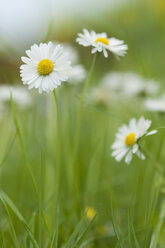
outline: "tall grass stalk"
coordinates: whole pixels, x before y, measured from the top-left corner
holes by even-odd
[[[81,97],[79,106],[77,119],[76,126],[75,137],[75,141],[73,153],[73,165],[74,165],[76,158],[76,156],[78,148],[80,136],[81,121],[82,117],[83,106],[87,92],[90,82],[92,78],[93,73],[97,59],[98,54],[96,53],[93,58],[91,66],[85,83]]]

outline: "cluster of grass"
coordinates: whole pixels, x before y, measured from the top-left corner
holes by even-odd
[[[109,107],[92,105],[85,99],[82,114],[79,143],[74,154],[76,124],[83,85],[74,86],[64,83],[56,90],[57,95],[55,100],[53,94],[45,95],[35,95],[32,106],[23,110],[14,104],[11,96],[11,104],[7,107],[0,126],[0,248],[69,248],[98,247],[105,248],[109,247],[116,248],[164,248],[165,241],[164,228],[165,206],[164,195],[165,191],[164,182],[164,166],[165,156],[163,152],[164,148],[164,129],[159,130],[158,134],[145,140],[143,145],[154,160],[141,160],[135,157],[128,167],[124,162],[117,163],[110,155],[110,147],[114,140],[115,134],[119,126],[127,122],[133,117],[145,116],[153,121],[152,128],[163,126],[165,119],[163,114],[146,112],[143,108],[141,96],[128,102],[119,101]],[[100,56],[95,68],[94,74],[90,84],[96,86],[99,80],[110,67],[119,70],[135,70],[146,76],[163,79],[164,73],[163,63],[158,54],[162,56],[163,51],[154,50],[156,57],[153,53],[153,48],[162,46],[164,33],[162,32],[163,24],[157,27],[154,18],[151,14],[152,8],[147,13],[137,8],[134,16],[132,7],[116,13],[112,23],[120,22],[118,31],[129,44],[129,52],[126,58],[119,62],[112,59],[106,59]],[[112,30],[115,34],[117,25],[109,25],[108,15],[105,22],[95,22],[97,29],[107,31]],[[82,57],[88,68],[92,59],[88,49],[83,48]],[[149,28],[150,37],[145,39],[146,29],[151,26],[155,28],[153,32]],[[162,171],[157,170],[157,165],[161,165]],[[56,106],[58,101],[59,119]],[[141,13],[140,18],[137,13]]]

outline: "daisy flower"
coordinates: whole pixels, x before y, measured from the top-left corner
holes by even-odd
[[[113,96],[110,91],[105,89],[105,88],[98,86],[100,87],[94,88],[92,88],[89,93],[88,95],[89,99],[89,101],[93,104],[106,107],[110,105],[111,101],[113,98]]]
[[[26,51],[26,53],[28,57],[21,57],[22,61],[26,64],[20,66],[20,73],[23,83],[23,84],[27,84],[29,89],[36,88],[38,88],[39,92],[40,93],[44,92],[43,91],[48,93],[58,87],[63,81],[67,81],[68,79],[67,71],[70,70],[70,62],[68,59],[68,55],[64,52],[63,51],[63,47],[62,49],[61,45],[54,46],[50,41],[47,45],[46,43],[41,43],[39,46],[35,44],[31,47],[31,49]]]
[[[153,99],[149,98],[144,101],[144,106],[147,110],[151,111],[160,112],[165,112],[165,96],[164,94],[161,98],[157,99]]]
[[[154,81],[154,80],[142,78],[142,77],[134,72],[125,72],[121,73],[117,72],[110,72],[105,75],[101,82],[102,86],[115,93],[121,95],[121,94],[127,96],[131,97],[135,96],[144,95],[153,95],[157,93],[159,89],[159,83]]]
[[[64,50],[64,52],[68,53],[69,57],[71,61],[72,67],[69,71],[67,71],[68,78],[67,82],[71,84],[75,84],[83,82],[83,81],[86,77],[87,73],[83,65],[79,64],[78,65],[79,58],[78,53],[75,47],[68,43],[63,43],[61,44]],[[52,43],[56,45],[57,45],[56,41],[55,43]]]
[[[122,125],[119,129],[117,134],[116,135],[116,139],[111,148],[113,149],[112,156],[115,157],[116,161],[121,161],[125,156],[125,161],[128,165],[131,162],[133,154],[135,154],[144,161],[145,157],[143,153],[140,151],[138,141],[144,136],[148,136],[156,133],[158,131],[154,130],[148,133],[148,129],[150,128],[152,121],[147,119],[144,119],[144,117],[141,117],[138,121],[134,118],[131,119],[128,125]]]
[[[115,38],[108,38],[106,33],[97,33],[94,31],[89,32],[87,29],[83,29],[83,33],[79,33],[78,36],[78,38],[76,40],[79,44],[85,46],[85,47],[90,46],[92,46],[93,47],[91,52],[94,53],[99,52],[103,52],[104,56],[108,58],[108,54],[107,50],[111,52],[117,57],[123,56],[125,55],[128,48],[128,47],[124,42],[123,40],[119,40]]]
[[[71,69],[67,72],[68,74],[68,80],[67,82],[71,84],[75,84],[83,82],[83,81],[86,77],[87,73],[84,67],[83,66],[78,64],[79,65],[73,65]]]
[[[72,44],[65,42],[61,43],[60,43],[61,45],[63,47],[63,51],[68,54],[69,60],[70,60],[72,65],[75,64],[77,64],[79,60],[79,55],[77,49],[73,46],[72,45]],[[58,45],[59,43],[59,42],[53,42],[53,45],[56,46]]]
[[[4,104],[10,102],[10,95],[12,92],[13,101],[18,105],[21,107],[27,107],[31,105],[32,101],[31,95],[29,93],[26,89],[17,85],[13,86],[9,85],[1,85],[0,88],[0,100],[1,104]]]

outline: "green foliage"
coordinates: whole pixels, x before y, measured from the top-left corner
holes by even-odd
[[[14,104],[11,95],[11,106],[6,107],[6,113],[0,124],[0,248],[90,248],[94,247],[109,248],[164,248],[165,240],[164,232],[165,228],[164,223],[165,214],[164,195],[165,191],[164,184],[164,166],[165,158],[164,129],[160,129],[157,135],[146,138],[143,145],[161,166],[162,174],[156,168],[153,162],[147,159],[143,161],[135,157],[128,167],[122,160],[119,164],[110,156],[111,152],[110,147],[114,140],[118,127],[133,117],[139,118],[142,114],[153,121],[152,128],[164,126],[165,119],[163,114],[146,112],[143,108],[143,97],[141,96],[124,102],[120,99],[108,107],[89,103],[88,98],[84,96],[83,103],[81,107],[82,117],[80,121],[79,131],[80,137],[76,137],[76,125],[83,85],[75,86],[64,84],[56,90],[57,95],[35,95],[33,105],[24,111]],[[108,60],[100,56],[95,68],[93,79],[89,83],[96,86],[106,71],[114,69],[118,71],[129,70],[134,70],[147,77],[159,78],[163,83],[164,71],[164,24],[159,25],[161,20],[151,5],[146,5],[144,9],[139,6],[131,5],[110,16],[108,11],[102,18],[91,20],[89,26],[96,26],[96,30],[111,32],[115,36],[119,33],[129,46],[129,53],[122,61],[116,61],[111,56]],[[89,69],[92,57],[88,49],[80,48],[81,59]],[[89,219],[85,210],[88,206],[96,210],[96,216]],[[75,139],[78,139],[75,150]],[[56,114],[59,109],[59,116]]]

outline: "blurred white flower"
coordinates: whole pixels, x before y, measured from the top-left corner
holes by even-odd
[[[70,44],[68,43],[61,43],[61,45],[63,48],[65,53],[68,53],[68,56],[71,62],[71,64],[77,64],[79,60],[79,56],[76,48]]]
[[[89,96],[89,101],[94,104],[102,106],[106,106],[105,107],[110,105],[111,99],[112,101],[113,95],[110,91],[104,88],[99,86],[100,87],[94,88],[93,88],[89,91],[88,98]]]
[[[119,40],[115,38],[108,38],[106,33],[97,33],[94,31],[89,32],[88,30],[84,29],[83,28],[83,33],[79,33],[78,36],[78,38],[76,40],[79,44],[85,46],[85,47],[90,46],[94,47],[93,48],[91,52],[94,53],[99,52],[103,52],[104,56],[108,58],[108,54],[107,50],[111,52],[116,56],[118,57],[123,56],[125,55],[127,50],[128,50],[128,46],[124,44],[124,42],[123,40]]]
[[[151,111],[160,112],[165,112],[165,95],[161,96],[163,97],[157,99],[153,99],[149,98],[144,101],[144,106],[147,110]]]
[[[156,82],[155,81],[142,78],[141,76],[133,72],[117,73],[119,72],[110,72],[103,78],[102,82],[102,86],[114,92],[115,93],[124,95],[128,96],[145,95],[152,95],[157,93],[159,88],[159,84]]]
[[[83,65],[78,64],[79,58],[78,53],[75,47],[68,43],[61,43],[62,46],[64,50],[64,52],[68,54],[70,61],[71,59],[72,68],[69,68],[71,69],[67,71],[68,78],[67,82],[71,84],[77,84],[83,82],[86,77],[87,73]],[[53,44],[57,45],[57,43],[55,41]]]
[[[5,85],[1,85],[0,88],[0,103],[3,104],[9,102],[10,102],[10,95],[12,92],[13,101],[21,107],[23,107],[30,106],[32,102],[32,98],[28,91],[22,87],[18,86]]]
[[[121,161],[125,156],[125,161],[128,165],[131,162],[133,154],[135,154],[144,161],[145,157],[140,150],[138,142],[142,136],[148,136],[156,133],[158,131],[154,130],[150,132],[146,131],[150,128],[152,121],[150,120],[145,120],[142,116],[138,121],[134,118],[131,119],[128,125],[122,125],[119,129],[117,134],[116,135],[116,139],[111,148],[113,149],[112,156],[115,157],[116,161]]]
[[[20,72],[23,83],[28,85],[30,89],[34,88],[38,88],[40,94],[44,91],[48,93],[56,88],[60,85],[62,81],[66,81],[68,80],[68,76],[66,72],[66,71],[70,70],[70,62],[68,59],[68,55],[64,52],[62,47],[61,46],[61,45],[54,46],[52,42],[47,43],[49,44],[43,43],[42,42],[39,46],[35,44],[31,47],[31,49],[26,51],[27,56],[29,57],[22,57],[22,60],[25,64],[20,67]]]
[[[67,72],[68,76],[68,80],[67,82],[71,84],[75,84],[83,82],[86,77],[87,73],[85,69],[82,65],[73,65],[71,69]]]

